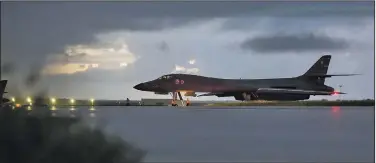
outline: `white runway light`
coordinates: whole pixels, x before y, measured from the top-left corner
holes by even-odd
[[[71,99],[70,102],[72,105],[76,102],[75,101],[74,99]]]
[[[56,103],[56,99],[55,98],[51,98],[50,100],[52,104],[55,104]]]
[[[31,103],[32,101],[30,97],[26,97],[28,98],[26,99],[28,103]]]

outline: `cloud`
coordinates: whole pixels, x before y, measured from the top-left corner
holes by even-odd
[[[293,35],[280,35],[270,36],[256,37],[246,40],[242,43],[240,47],[245,50],[250,50],[261,53],[276,52],[289,52],[316,51],[329,50],[327,51],[338,50],[342,50],[348,47],[348,44],[344,40],[333,38],[327,36],[310,33],[309,34]]]
[[[64,50],[65,46],[79,44],[88,44],[94,39],[96,34],[119,30],[152,32],[177,28],[190,24],[206,22],[216,18],[263,18],[267,17],[284,18],[298,17],[303,18],[313,17],[318,18],[326,17],[345,18],[359,18],[368,17],[373,18],[373,2],[296,2],[292,3],[278,2],[247,2],[242,2],[128,2],[97,2],[93,3],[83,2],[42,2],[38,3],[22,2],[6,2],[2,3],[1,25],[2,33],[1,37],[2,41],[2,47],[1,51],[3,60],[10,60],[19,58],[19,56],[28,57],[29,55],[38,56],[30,58],[27,62],[39,62],[40,58],[44,58],[46,55]],[[23,48],[16,47],[21,45]]]
[[[84,72],[90,69],[103,69],[107,70],[118,69],[126,67],[130,64],[133,64],[139,58],[134,53],[130,52],[127,44],[122,40],[118,40],[113,42],[101,42],[93,44],[85,45],[78,45],[68,46],[63,54],[52,55],[48,57],[47,64],[42,72],[45,74],[71,74],[79,72]]]
[[[168,46],[167,42],[163,41],[159,44],[158,45],[158,49],[162,52],[169,52],[170,51],[169,44]]]
[[[174,73],[182,73],[193,74],[197,74],[199,72],[199,68],[187,68],[182,66],[176,65],[175,64],[175,69],[171,72]]]
[[[76,64],[71,64],[67,63],[69,64],[50,64],[45,67],[42,72],[44,73],[42,74],[74,74],[74,73],[87,71],[89,68],[89,66],[85,64],[86,65]]]

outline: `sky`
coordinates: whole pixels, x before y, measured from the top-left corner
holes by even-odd
[[[342,85],[341,91],[348,93],[340,97],[344,99],[355,99],[374,98],[374,2],[243,2],[200,2],[196,1],[174,2],[22,2],[1,2],[1,51],[2,79],[9,79],[7,90],[13,96],[29,96],[42,91],[50,96],[74,98],[117,99],[165,98],[170,96],[158,95],[133,89],[134,85],[171,73],[188,73],[221,78],[260,78],[293,77],[303,74],[322,55],[331,54],[332,58],[328,73],[361,73],[361,76],[328,78],[325,83],[337,89]],[[193,100],[232,100],[235,98],[200,97]],[[314,96],[310,99],[334,98],[339,97]]]

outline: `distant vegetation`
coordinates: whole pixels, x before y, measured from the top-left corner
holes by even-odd
[[[133,162],[131,163],[141,162],[145,152],[132,146],[118,137],[107,135],[100,130],[86,125],[80,119],[65,117],[51,117],[47,110],[42,111],[36,115],[29,115],[29,111],[22,109],[0,108],[0,129],[1,133],[0,138],[0,162],[5,163],[94,163],[124,163]]]
[[[216,103],[210,104],[207,106],[374,106],[375,104],[373,99],[368,99],[364,100],[355,100],[329,101],[325,100],[315,101],[261,101],[241,102],[236,102]]]

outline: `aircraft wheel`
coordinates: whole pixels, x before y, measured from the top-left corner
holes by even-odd
[[[250,101],[251,99],[251,95],[246,93],[243,93],[243,97],[245,101]]]

